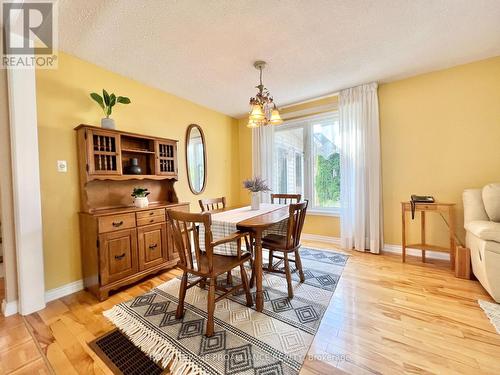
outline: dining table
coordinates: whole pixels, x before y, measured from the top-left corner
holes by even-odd
[[[256,310],[262,312],[264,303],[263,294],[263,257],[262,240],[264,232],[275,225],[288,219],[289,215],[289,205],[285,205],[267,204],[264,213],[255,210],[255,216],[250,212],[245,215],[246,217],[235,224],[238,230],[251,233],[254,240],[254,261],[255,283],[256,290],[255,299]],[[229,207],[218,210],[213,214],[222,213],[220,212],[228,213],[232,210],[240,210],[247,207]],[[220,220],[220,219],[213,215],[214,220]],[[247,210],[251,211],[250,206]]]

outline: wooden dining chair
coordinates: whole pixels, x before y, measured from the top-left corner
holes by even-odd
[[[301,199],[301,194],[280,194],[276,193],[278,194],[271,194],[271,203],[284,204],[299,203]],[[269,257],[270,263],[271,263],[273,259],[273,252],[271,249],[269,253]],[[253,286],[253,277],[251,280],[251,286]]]
[[[288,297],[293,299],[293,292],[290,267],[289,263],[294,261],[296,270],[299,274],[300,282],[304,282],[304,275],[299,250],[301,245],[300,240],[308,204],[308,199],[303,202],[295,204],[290,204],[289,209],[289,215],[286,234],[282,235],[273,233],[265,236],[262,240],[262,247],[270,250],[269,264],[268,265],[267,272],[281,273],[285,273],[288,286]],[[284,271],[276,269],[283,260],[284,264]],[[273,265],[273,257],[281,260],[275,265]],[[273,254],[280,251],[284,256],[277,256]],[[289,253],[294,253],[294,258],[289,258]]]
[[[218,210],[223,209],[226,207],[226,200],[225,196],[220,198],[202,199],[199,200],[199,204],[202,212],[206,212]]]
[[[226,208],[226,197],[221,197],[219,198],[201,199],[198,201],[201,208],[202,212],[208,212],[217,211]],[[232,275],[230,270],[227,274],[226,279],[227,284],[232,284]],[[245,242],[247,246],[247,250],[249,245],[249,241],[247,237],[245,237]]]
[[[241,240],[246,234],[241,232],[236,232],[224,238],[214,241],[211,230],[211,213],[191,213],[168,210],[168,216],[172,223],[175,245],[179,253],[180,259],[178,266],[183,272],[179,293],[179,300],[176,315],[177,320],[184,316],[184,302],[187,290],[201,282],[203,286],[208,282],[209,286],[208,291],[206,337],[212,336],[214,332],[214,319],[215,303],[221,299],[243,288],[246,295],[247,306],[253,306],[252,297],[250,293],[249,285],[244,263],[251,260],[250,252],[241,253]],[[216,277],[238,267],[240,268],[242,283],[228,289],[216,284]],[[213,247],[230,242],[237,242],[237,256],[218,255],[213,253]],[[199,225],[204,225],[205,231],[204,239],[205,245],[204,252],[200,248]],[[198,277],[195,281],[188,283],[188,273]],[[222,292],[216,299],[215,290]]]
[[[299,194],[271,194],[271,203],[283,204],[298,203],[299,203],[301,199],[301,195]]]

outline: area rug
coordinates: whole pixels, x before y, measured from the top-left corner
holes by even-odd
[[[337,252],[310,248],[301,248],[301,256],[306,279],[304,283],[298,283],[298,275],[294,275],[294,299],[287,298],[287,286],[284,275],[264,273],[264,311],[260,313],[244,305],[243,294],[223,299],[216,304],[215,315],[215,334],[209,338],[204,336],[206,319],[207,291],[197,287],[188,290],[185,301],[186,312],[182,319],[175,319],[180,279],[173,279],[134,299],[117,305],[103,314],[116,326],[140,349],[164,368],[169,368],[173,374],[246,374],[271,375],[298,374],[340,278],[348,256]],[[239,274],[234,269],[233,278],[238,284]]]
[[[482,300],[478,300],[478,302],[480,306],[484,311],[488,317],[491,323],[496,329],[497,333],[500,334],[500,304],[489,302]]]

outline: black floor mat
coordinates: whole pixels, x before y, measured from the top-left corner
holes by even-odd
[[[114,373],[128,375],[140,375],[149,374],[154,375],[162,373],[163,369],[160,367],[138,348],[123,334],[119,330],[115,330],[100,337],[89,344],[89,345]]]

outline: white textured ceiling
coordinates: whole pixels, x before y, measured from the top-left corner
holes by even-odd
[[[269,62],[264,74],[264,82],[280,106],[334,92],[340,89],[371,81],[383,82],[485,58],[500,55],[500,0],[236,0],[84,0],[59,0],[59,38],[61,50],[146,84],[236,117],[248,111],[248,98],[254,95],[259,73],[252,66],[254,60],[261,59]]]

